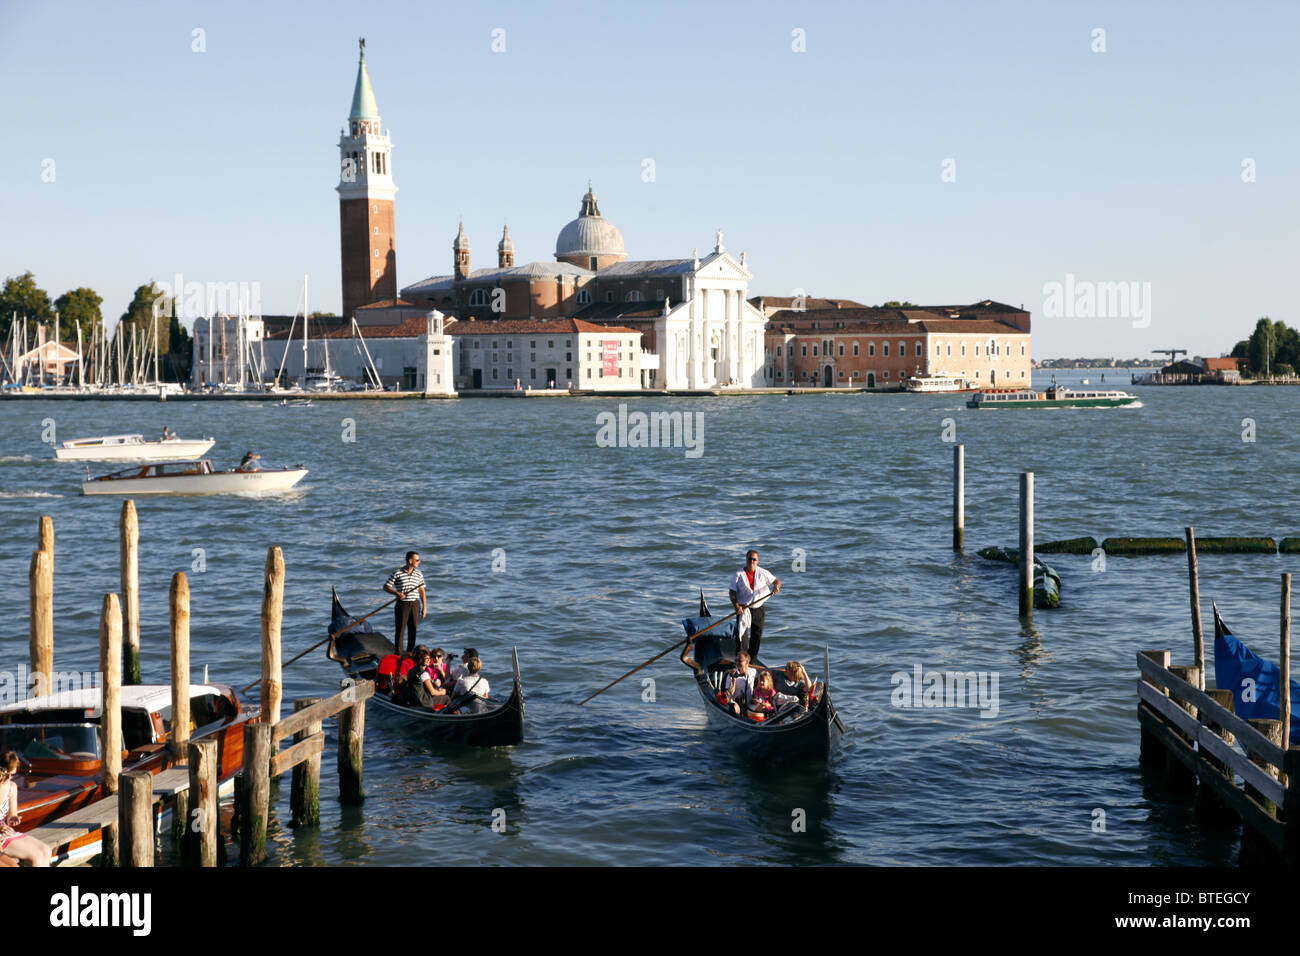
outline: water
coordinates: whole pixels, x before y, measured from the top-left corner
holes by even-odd
[[[253,448],[271,462],[304,462],[312,471],[297,491],[272,498],[140,498],[143,664],[146,680],[167,681],[167,588],[172,572],[187,571],[192,591],[193,671],[240,687],[258,676],[260,575],[268,544],[282,545],[288,570],[284,627],[286,659],[326,633],[331,584],[355,614],[382,603],[381,583],[409,547],[422,550],[431,606],[420,640],[452,650],[477,646],[496,694],[508,691],[509,646],[518,645],[528,701],[526,743],[509,751],[434,750],[371,709],[367,724],[364,808],[340,809],[328,759],[319,833],[289,832],[287,782],[275,798],[271,865],[445,863],[1233,864],[1237,841],[1196,830],[1188,805],[1167,799],[1137,767],[1136,651],[1169,647],[1178,663],[1192,660],[1185,557],[1110,558],[1103,573],[1087,557],[1053,556],[1064,579],[1063,608],[1018,622],[1013,569],[973,556],[979,546],[1016,544],[1017,471],[1036,472],[1038,540],[1090,535],[1179,535],[1189,522],[1202,534],[1297,534],[1293,389],[1140,387],[1141,408],[972,413],[961,396],[888,394],[629,399],[630,410],[702,412],[704,450],[596,447],[597,413],[617,410],[619,399],[324,402],[302,409],[247,403],[0,402],[1,664],[26,663],[27,571],[39,513],[53,514],[56,531],[55,669],[93,668],[100,599],[118,586],[117,499],[80,497],[81,466],[56,464],[41,439],[44,418],[54,419],[59,439],[132,430],[218,436],[214,460],[225,467]],[[769,611],[764,657],[816,662],[829,644],[834,697],[849,731],[830,766],[750,767],[710,737],[690,673],[671,654],[642,673],[655,681],[653,703],[639,674],[582,708],[575,702],[676,640],[701,587],[723,608],[727,583],[751,545],[786,586]],[[1259,651],[1276,658],[1278,571],[1300,571],[1296,556],[1200,556],[1205,617],[1216,600],[1233,628]],[[931,670],[989,671],[999,675],[999,713],[991,720],[970,709],[894,709],[892,673]],[[950,552],[951,446],[941,439],[948,418],[967,454],[967,556]],[[335,692],[338,669],[317,651],[285,671],[285,700]],[[1128,389],[1126,373],[1108,371],[1106,384]],[[493,573],[494,549],[503,549],[507,573]],[[1253,419],[1257,440],[1243,442],[1243,419]],[[1106,832],[1093,832],[1096,809],[1105,810]],[[1072,383],[1096,370],[1056,375]]]

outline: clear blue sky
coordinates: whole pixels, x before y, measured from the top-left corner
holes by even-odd
[[[32,271],[52,296],[84,284],[99,291],[110,323],[124,310],[136,285],[182,272],[189,281],[260,282],[265,313],[293,312],[304,272],[312,276],[312,308],[340,310],[337,135],[348,113],[362,34],[383,122],[393,135],[399,284],[449,272],[458,218],[464,217],[475,267],[493,265],[502,223],[508,221],[519,261],[551,260],[556,232],[575,215],[590,177],[604,214],[622,230],[630,258],[671,258],[710,248],[720,226],[730,252],[748,251],[752,294],[840,296],[875,304],[894,297],[934,305],[993,297],[1033,311],[1035,355],[1140,355],[1167,346],[1215,356],[1246,335],[1260,314],[1299,325],[1294,286],[1300,226],[1299,5],[1292,3],[809,3],[574,3],[414,4],[134,3],[4,3],[0,6],[0,80],[6,124],[0,171],[0,274]],[[1137,329],[1129,318],[1046,318],[1045,282],[1150,282],[1151,326]],[[492,52],[493,29],[505,30],[505,53]],[[941,181],[942,163],[955,159],[956,182]],[[1256,182],[1242,182],[1242,161],[1254,159]],[[804,30],[807,52],[792,52],[793,30]],[[194,28],[202,28],[207,52],[192,52]],[[655,182],[642,181],[643,159],[655,160]],[[1093,29],[1105,29],[1105,53],[1094,52]],[[55,182],[42,182],[43,160],[54,159]]]

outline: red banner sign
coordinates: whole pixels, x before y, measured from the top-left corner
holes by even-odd
[[[602,340],[603,376],[608,377],[617,377],[619,373],[619,340]]]

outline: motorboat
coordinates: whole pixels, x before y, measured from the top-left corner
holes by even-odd
[[[1005,388],[985,389],[977,393],[966,403],[968,408],[977,409],[986,408],[1117,407],[1131,404],[1137,401],[1137,396],[1118,390],[1102,390],[1053,386],[1042,392],[1027,388]]]
[[[905,391],[924,393],[949,392],[960,391],[964,389],[963,383],[954,377],[941,372],[931,375],[916,375],[908,379],[904,384]]]
[[[65,441],[54,450],[58,461],[126,461],[191,460],[199,458],[208,452],[215,443],[215,438],[185,439],[174,436],[157,440],[146,440],[142,434],[121,434],[76,439]]]
[[[101,851],[102,830],[64,839],[58,833],[58,820],[108,795],[103,783],[102,687],[93,685],[98,675],[79,675],[78,687],[0,705],[0,751],[16,751],[22,767],[15,776],[18,796],[19,832],[32,832],[52,847],[54,865],[83,862]],[[129,685],[121,687],[123,771],[146,771],[157,774],[174,763],[167,745],[171,722],[171,685]],[[234,777],[242,769],[243,723],[258,716],[258,708],[244,709],[233,689],[223,684],[190,684],[190,740],[213,739],[219,742],[218,796],[233,792]]]
[[[283,468],[263,468],[259,466],[244,466],[227,470],[215,470],[208,458],[197,461],[169,461],[128,468],[82,482],[83,495],[195,494],[259,493],[284,491],[296,485],[309,471],[301,464]]]

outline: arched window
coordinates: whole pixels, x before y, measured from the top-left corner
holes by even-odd
[[[590,291],[586,289],[582,289],[578,293],[576,302],[580,305],[586,305],[591,303],[592,299]]]
[[[469,301],[469,306],[481,306],[487,304],[487,295],[485,290],[481,289],[475,289],[471,295]]]

